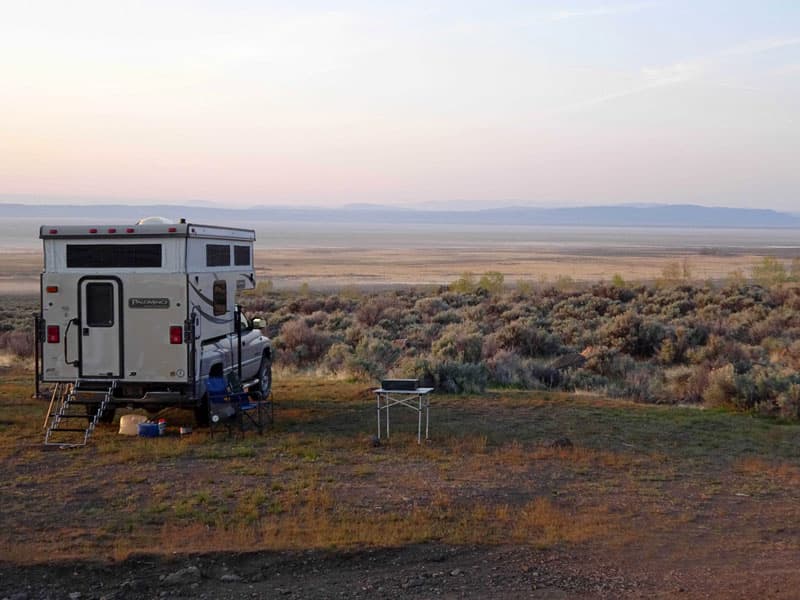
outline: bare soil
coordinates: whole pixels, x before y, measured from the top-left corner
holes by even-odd
[[[369,598],[373,597],[512,598],[796,598],[799,583],[794,555],[777,556],[771,561],[757,555],[745,565],[723,563],[725,556],[693,564],[691,555],[680,561],[645,562],[632,556],[611,555],[599,556],[581,549],[558,550],[511,546],[451,546],[434,543],[419,545],[351,551],[233,552],[175,556],[139,555],[117,562],[87,560],[49,563],[22,567],[8,563],[0,564],[0,593],[9,598],[130,598],[159,597],[230,598],[255,597],[316,598]],[[778,566],[776,560],[790,561]]]

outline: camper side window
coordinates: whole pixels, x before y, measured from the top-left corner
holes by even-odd
[[[230,266],[231,262],[230,249],[230,245],[212,244],[206,244],[206,265],[210,267],[213,266]]]
[[[213,310],[215,316],[224,315],[227,311],[227,285],[225,280],[219,280],[214,282],[213,287]]]
[[[237,266],[249,266],[251,263],[250,250],[250,246],[234,245],[234,264]]]
[[[67,268],[85,269],[91,268],[162,268],[162,244],[66,244],[66,260]]]

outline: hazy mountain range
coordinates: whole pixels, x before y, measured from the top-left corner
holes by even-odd
[[[334,208],[324,207],[259,206],[248,208],[221,208],[205,205],[174,205],[170,204],[134,205],[107,204],[103,205],[72,205],[56,204],[42,205],[0,202],[0,218],[23,217],[36,218],[49,222],[68,217],[94,222],[131,223],[142,217],[155,215],[210,223],[254,221],[395,224],[583,226],[626,227],[738,228],[800,228],[800,216],[768,209],[750,209],[685,205],[623,205],[553,208],[517,206],[476,210],[429,210],[360,204]]]

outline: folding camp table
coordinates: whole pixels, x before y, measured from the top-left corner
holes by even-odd
[[[422,419],[423,411],[425,415],[425,438],[429,440],[429,418],[430,400],[428,395],[435,388],[429,387],[419,387],[407,390],[389,389],[381,388],[374,390],[377,400],[377,413],[378,439],[381,439],[381,411],[385,411],[385,417],[386,439],[390,437],[390,424],[389,409],[393,406],[400,405],[410,408],[418,413],[418,443],[421,443]]]

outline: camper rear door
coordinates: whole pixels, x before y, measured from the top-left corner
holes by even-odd
[[[104,277],[102,278],[83,278],[80,282],[80,327],[79,340],[81,377],[119,377],[121,373],[121,351],[122,341],[121,314],[121,285],[116,277]]]

